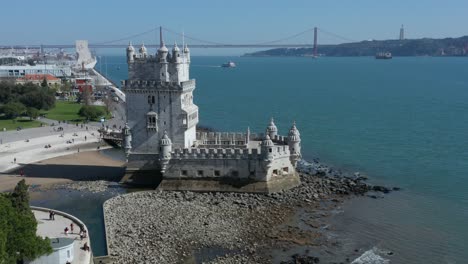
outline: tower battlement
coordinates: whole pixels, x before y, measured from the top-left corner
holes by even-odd
[[[152,90],[167,91],[187,91],[195,89],[196,85],[196,81],[193,79],[185,81],[179,82],[164,82],[160,80],[152,80],[148,79],[144,80],[136,79],[131,80],[121,80],[122,89],[128,92],[142,92],[140,93],[149,92]]]

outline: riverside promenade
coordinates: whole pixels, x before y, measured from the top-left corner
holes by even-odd
[[[33,128],[17,131],[0,132],[0,172],[6,173],[18,168],[22,165],[37,162],[42,160],[65,155],[86,151],[96,150],[98,146],[101,146],[101,140],[99,137],[98,127],[89,125],[87,130],[85,125],[81,126],[77,126],[73,124],[61,124],[56,126],[50,127]],[[57,131],[57,127],[63,127],[63,131]]]
[[[82,221],[73,216],[63,212],[46,208],[36,207],[31,207],[33,213],[38,223],[37,230],[37,235],[50,238],[53,243],[55,238],[61,239],[66,238],[73,239],[73,261],[70,263],[85,264],[91,263],[92,255],[92,251],[85,251],[83,247],[85,243],[91,248],[89,233],[86,227]],[[86,230],[87,236],[81,240],[79,235],[80,227],[84,230]],[[64,230],[67,226],[69,230],[71,222],[74,226],[74,231],[67,234],[65,234]],[[55,220],[49,220],[49,211],[55,212]]]

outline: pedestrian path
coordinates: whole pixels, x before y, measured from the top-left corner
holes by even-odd
[[[75,153],[79,152],[95,150],[100,146],[100,141],[99,132],[90,130],[91,131],[81,131],[58,134],[56,133],[51,135],[25,140],[11,142],[0,144],[0,172],[7,172],[13,169],[17,168],[23,164],[27,164],[37,162],[42,160]]]
[[[81,239],[79,234],[80,230],[80,224],[72,219],[59,214],[55,214],[54,219],[56,220],[49,220],[49,212],[32,209],[34,215],[38,223],[37,230],[37,235],[44,237],[55,238],[69,238],[74,239],[74,252],[73,254],[74,258],[72,263],[82,264],[86,263],[86,264],[90,263],[91,255],[92,255],[91,251],[85,251],[83,247],[85,243],[90,246],[89,234],[86,238]],[[73,222],[74,228],[73,232],[69,231],[66,235],[64,231],[67,226],[70,230],[70,226]],[[90,234],[86,229],[87,233]]]

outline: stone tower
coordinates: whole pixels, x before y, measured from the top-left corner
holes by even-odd
[[[193,102],[193,92],[195,88],[195,79],[189,79],[190,52],[186,45],[181,52],[175,43],[171,55],[163,40],[161,30],[160,34],[161,38],[160,46],[155,55],[149,53],[143,44],[139,50],[139,54],[135,52],[135,48],[130,43],[127,49],[128,75],[129,80],[123,81],[123,89],[126,95],[127,111],[128,134],[131,138],[131,144],[127,139],[125,148],[129,161],[146,159],[149,155],[158,155],[162,149],[168,146],[161,146],[161,142],[166,143],[171,142],[171,148],[190,148],[196,140],[196,126],[198,122],[198,108]]]
[[[302,158],[301,153],[301,142],[300,135],[299,131],[296,126],[296,123],[294,122],[288,134],[288,143],[290,154],[290,159],[293,166],[296,166],[297,161],[298,161]]]

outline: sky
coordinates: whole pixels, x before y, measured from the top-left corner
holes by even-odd
[[[85,39],[92,43],[108,42],[150,31],[149,33],[114,43],[128,43],[129,39],[136,43],[159,43],[159,38],[155,29],[162,26],[176,32],[185,32],[186,36],[214,42],[235,44],[246,43],[261,43],[284,38],[315,27],[319,28],[319,44],[337,44],[348,40],[393,39],[398,37],[400,26],[404,24],[406,38],[430,37],[435,38],[467,36],[468,0],[462,0],[332,0],[281,0],[233,0],[229,1],[215,0],[189,0],[168,1],[150,0],[128,1],[114,0],[84,0],[74,1],[52,0],[31,0],[15,1],[2,1],[0,17],[0,45],[27,44],[71,44],[78,39]],[[311,31],[283,43],[312,43],[313,36]],[[200,54],[239,53],[252,50],[238,49],[234,51],[209,49],[200,49]],[[165,31],[166,43],[182,42],[181,37]],[[197,42],[186,38],[188,44]]]

